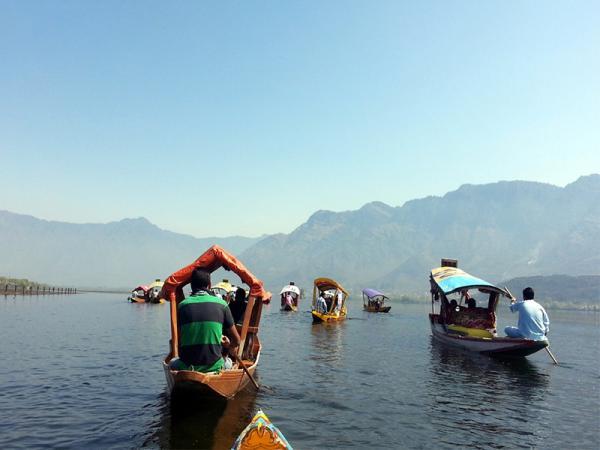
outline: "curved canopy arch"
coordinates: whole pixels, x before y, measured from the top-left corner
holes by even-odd
[[[250,287],[250,295],[260,299],[264,302],[270,300],[272,294],[265,290],[262,281],[257,278],[246,268],[242,262],[218,245],[213,245],[192,263],[173,273],[165,281],[162,290],[162,296],[169,300],[182,301],[185,297],[183,293],[183,287],[189,284],[192,272],[197,268],[201,268],[206,270],[211,273],[221,267],[231,271],[238,275],[241,280]]]

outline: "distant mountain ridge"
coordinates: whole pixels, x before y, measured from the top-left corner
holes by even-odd
[[[389,291],[423,293],[428,289],[427,277],[431,268],[438,266],[442,257],[457,258],[461,268],[491,281],[498,281],[520,276],[563,273],[569,275],[600,275],[600,175],[584,176],[563,188],[543,183],[520,181],[506,181],[483,185],[465,185],[441,197],[430,197],[410,201],[399,207],[392,207],[380,202],[368,203],[358,210],[341,212],[318,211],[291,233],[269,236],[246,250],[241,257],[270,285],[278,286],[291,280],[308,288],[316,276],[331,276],[353,290],[368,286]]]
[[[76,224],[38,219],[30,216],[0,210],[0,275],[34,279],[47,283],[85,287],[105,288],[126,287],[141,283],[148,283],[156,278],[163,278],[192,261],[211,245],[220,244],[237,255],[262,238],[235,237],[213,237],[201,239],[160,229],[145,218],[125,219],[104,224]]]
[[[291,280],[310,292],[313,279],[319,276],[333,277],[357,295],[363,287],[378,288],[390,293],[427,294],[429,269],[438,266],[442,257],[457,258],[460,268],[493,282],[526,276],[562,274],[574,276],[585,275],[600,275],[600,174],[584,176],[563,188],[543,183],[520,181],[506,181],[482,185],[465,185],[441,197],[430,197],[408,201],[403,206],[393,207],[381,202],[371,202],[354,211],[337,212],[318,210],[290,234],[278,234],[260,237],[197,238],[160,229],[144,218],[129,219],[103,224],[75,224],[42,220],[29,216],[0,211],[0,275],[34,279],[45,283],[81,287],[122,288],[164,277],[192,261],[210,245],[219,244],[238,256],[274,292]]]
[[[551,307],[555,306],[586,309],[593,305],[595,310],[600,310],[600,276],[589,275],[583,276],[551,275],[549,276],[543,276],[521,277],[499,283],[502,286],[507,286],[514,296],[518,298],[522,298],[522,290],[526,287],[533,287],[535,292],[535,298],[541,302],[545,307]]]

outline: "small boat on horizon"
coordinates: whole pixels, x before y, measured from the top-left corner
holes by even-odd
[[[160,295],[162,288],[164,283],[159,279],[155,279],[155,281],[151,283],[148,287],[147,294],[148,302],[153,303],[164,303],[165,301]]]
[[[501,297],[512,299],[512,295],[508,291],[458,269],[456,260],[443,259],[440,267],[432,269],[430,276],[432,311],[429,315],[429,319],[433,336],[438,342],[493,356],[506,357],[524,357],[534,353],[548,346],[548,340],[535,340],[519,338],[498,337],[496,331],[496,309]],[[437,301],[440,305],[439,313],[435,313],[434,306]],[[478,300],[484,307],[476,306]],[[469,306],[465,306],[463,302],[469,301]],[[475,300],[475,294],[481,298]]]
[[[299,289],[292,280],[289,284],[283,287],[280,293],[281,307],[281,311],[297,311],[298,309],[299,300],[301,293],[300,289]],[[288,294],[290,298],[288,300]]]
[[[291,446],[281,431],[273,424],[261,409],[255,415],[250,423],[240,434],[232,446],[231,450],[293,450]]]
[[[132,290],[130,295],[128,298],[129,301],[133,303],[146,303],[148,300],[148,286],[144,285],[140,285],[138,286]]]
[[[316,278],[313,283],[313,288],[312,315],[313,323],[332,322],[345,320],[347,316],[347,310],[346,303],[349,293],[335,280],[328,278]],[[327,306],[323,309],[318,303],[318,298],[323,294]]]
[[[223,280],[211,287],[211,291],[216,295],[227,301],[230,300],[229,295],[236,290],[236,287],[231,284],[228,279],[221,279]]]
[[[389,300],[389,297],[377,290],[369,288],[362,289],[363,299],[363,309],[368,312],[380,312],[385,313],[390,312],[391,306],[385,306],[386,299]]]

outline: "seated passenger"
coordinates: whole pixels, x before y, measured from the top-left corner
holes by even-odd
[[[324,297],[324,293],[320,292],[319,296],[316,303],[316,310],[321,313],[325,313],[328,311],[328,307],[326,301]]]
[[[475,310],[476,308],[476,301],[474,298],[470,298],[467,300],[468,310]]]
[[[210,294],[210,273],[201,269],[196,269],[192,272],[191,281],[192,295],[177,305],[177,313],[180,339],[179,357],[172,360],[169,367],[174,370],[191,370],[201,372],[218,372],[222,370],[224,365],[222,354],[223,334],[227,335],[231,342],[229,346],[234,352],[240,342],[240,338],[234,324],[231,312],[225,301]]]
[[[247,306],[246,294],[244,289],[242,287],[238,287],[235,293],[233,301],[229,305],[233,318],[235,324],[241,324],[243,321],[245,310]]]

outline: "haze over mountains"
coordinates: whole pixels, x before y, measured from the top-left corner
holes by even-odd
[[[148,284],[156,278],[162,279],[195,259],[207,248],[216,243],[238,254],[261,238],[234,237],[220,238],[198,238],[163,230],[143,218],[129,219],[103,224],[76,224],[44,220],[0,210],[0,274],[17,278],[25,278],[50,284],[93,288],[132,288],[140,284]]]
[[[308,290],[316,276],[330,276],[353,290],[368,286],[396,293],[425,293],[428,289],[428,272],[444,257],[457,258],[460,267],[491,281],[500,281],[520,276],[563,274],[572,275],[600,275],[600,175],[584,176],[563,188],[543,183],[516,181],[464,186],[441,197],[430,197],[410,201],[397,208],[378,202],[368,203],[358,210],[342,212],[318,211],[290,234],[280,234],[259,238],[196,238],[159,229],[145,219],[128,219],[106,224],[72,224],[47,221],[4,211],[0,212],[0,274],[56,284],[81,286],[122,287],[148,282],[156,277],[162,278],[193,260],[209,246],[216,242],[235,254],[274,291],[291,279]]]

